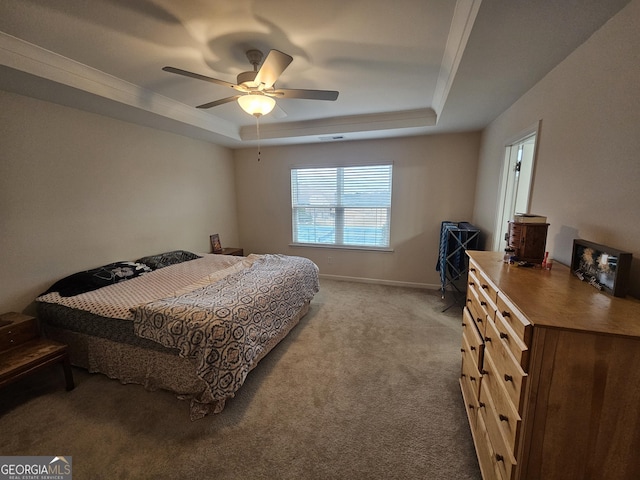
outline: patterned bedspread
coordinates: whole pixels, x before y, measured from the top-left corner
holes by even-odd
[[[250,267],[236,272],[213,283],[179,295],[149,302],[133,308],[134,330],[138,336],[156,341],[166,347],[179,349],[181,357],[194,357],[197,367],[196,374],[205,381],[209,389],[197,400],[204,404],[218,403],[217,411],[221,411],[227,398],[231,398],[244,382],[248,373],[268,351],[283,338],[299,319],[298,313],[319,289],[317,266],[309,260],[301,257],[278,255],[263,255],[256,259]],[[195,413],[192,404],[192,418]]]

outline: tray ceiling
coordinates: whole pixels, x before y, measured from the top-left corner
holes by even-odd
[[[194,106],[231,95],[226,87],[163,72],[161,67],[168,65],[235,83],[237,73],[253,69],[244,54],[248,49],[281,50],[295,59],[276,82],[279,88],[339,90],[337,101],[278,99],[276,111],[259,119],[262,144],[286,144],[398,136],[482,129],[623,7],[629,0],[571,2],[494,0],[395,0],[327,0],[320,2],[281,0],[213,0],[203,1],[137,0],[4,0],[0,5],[0,88],[236,148],[256,143],[256,119],[243,112],[235,102],[201,111]]]

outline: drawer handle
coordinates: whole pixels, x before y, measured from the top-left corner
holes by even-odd
[[[485,337],[485,342],[491,342],[491,337]]]
[[[466,323],[462,322],[461,326],[464,327],[466,327]]]
[[[502,421],[508,422],[508,417],[502,414],[499,414],[499,420]]]
[[[475,408],[473,404],[468,404],[468,408],[470,409],[474,409]]]
[[[487,375],[490,373],[484,369],[479,372],[483,375]]]
[[[481,318],[479,317],[475,320],[479,323],[482,323],[483,322]]]
[[[485,407],[485,403],[481,402],[479,402],[479,408],[483,408]]]
[[[500,335],[499,333],[500,338],[504,339],[508,339],[508,335],[506,333],[500,332]]]
[[[460,350],[463,354],[466,350],[464,348],[461,348]]]
[[[476,269],[474,268],[470,268],[470,271],[475,273],[476,271]]]
[[[482,289],[488,289],[488,285],[486,284],[482,284]]]
[[[476,347],[474,346],[470,346],[471,351],[475,351],[476,349]]]
[[[504,377],[505,381],[512,382],[513,382],[513,377],[511,375],[505,374],[504,373]]]
[[[461,378],[466,378],[466,374],[462,373],[461,376]]]
[[[483,306],[487,306],[487,303],[485,301],[481,301],[480,304]]]
[[[502,314],[503,317],[510,317],[510,312],[506,311],[503,311]]]
[[[472,301],[469,297],[467,300],[467,303],[472,303]]]
[[[473,282],[469,282],[469,286],[473,286],[476,284]]]
[[[499,454],[495,454],[496,461],[500,462],[504,462],[504,458],[503,456]]]
[[[470,381],[476,381],[476,377],[472,376],[469,377]]]

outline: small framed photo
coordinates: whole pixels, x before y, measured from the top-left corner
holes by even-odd
[[[572,257],[571,270],[579,279],[588,283],[598,289],[616,297],[625,297],[628,290],[632,257],[631,253],[621,251],[610,247],[579,239],[574,239]]]
[[[223,249],[220,240],[219,234],[212,234],[214,235],[210,235],[210,240],[213,253],[222,253]]]

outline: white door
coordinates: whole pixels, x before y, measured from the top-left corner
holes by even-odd
[[[537,133],[534,132],[519,140],[506,146],[505,151],[505,161],[503,169],[500,202],[498,209],[497,223],[494,241],[494,250],[501,251],[506,247],[505,237],[508,231],[508,223],[513,217],[515,213],[529,213],[530,194],[533,177],[536,141]]]

